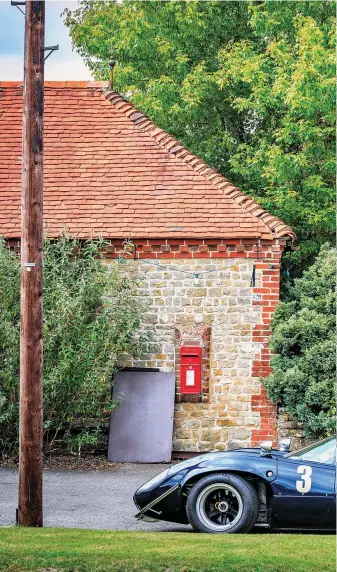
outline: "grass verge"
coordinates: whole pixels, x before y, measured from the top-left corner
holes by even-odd
[[[335,548],[335,537],[331,535],[269,534],[230,535],[210,535],[187,533],[155,533],[116,531],[106,531],[71,529],[30,529],[7,527],[1,527],[0,532],[0,569],[9,572],[29,571],[40,572],[175,572],[323,572],[335,572],[336,567]]]

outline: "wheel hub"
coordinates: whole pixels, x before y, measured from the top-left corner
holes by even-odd
[[[203,488],[200,492],[196,502],[196,512],[198,517],[202,523],[207,529],[207,531],[222,532],[230,531],[241,519],[243,512],[243,500],[238,490],[228,483],[218,482],[214,482]]]
[[[225,501],[220,501],[215,503],[215,507],[219,512],[224,513],[228,511],[229,506],[227,502]]]

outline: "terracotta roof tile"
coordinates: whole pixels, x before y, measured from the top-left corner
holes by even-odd
[[[98,233],[110,238],[126,237],[141,238],[251,238],[295,237],[292,229],[268,213],[200,159],[189,152],[176,140],[156,125],[122,96],[115,92],[107,91],[107,82],[45,82],[45,154],[44,177],[44,218],[49,236],[57,236],[65,226],[72,233],[84,238]],[[0,82],[0,144],[2,159],[0,167],[0,233],[10,237],[20,237],[22,82]]]

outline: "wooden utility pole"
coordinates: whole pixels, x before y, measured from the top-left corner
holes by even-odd
[[[21,323],[20,346],[20,424],[18,524],[26,526],[43,526],[42,504],[43,444],[43,368],[42,337],[43,233],[43,124],[44,102],[44,49],[45,1],[27,0],[25,6],[25,45],[24,68],[23,121],[22,215],[21,236]]]

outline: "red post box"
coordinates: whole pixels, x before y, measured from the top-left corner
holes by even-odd
[[[182,394],[201,394],[201,377],[202,355],[202,348],[200,347],[183,346],[180,350],[180,390]]]

